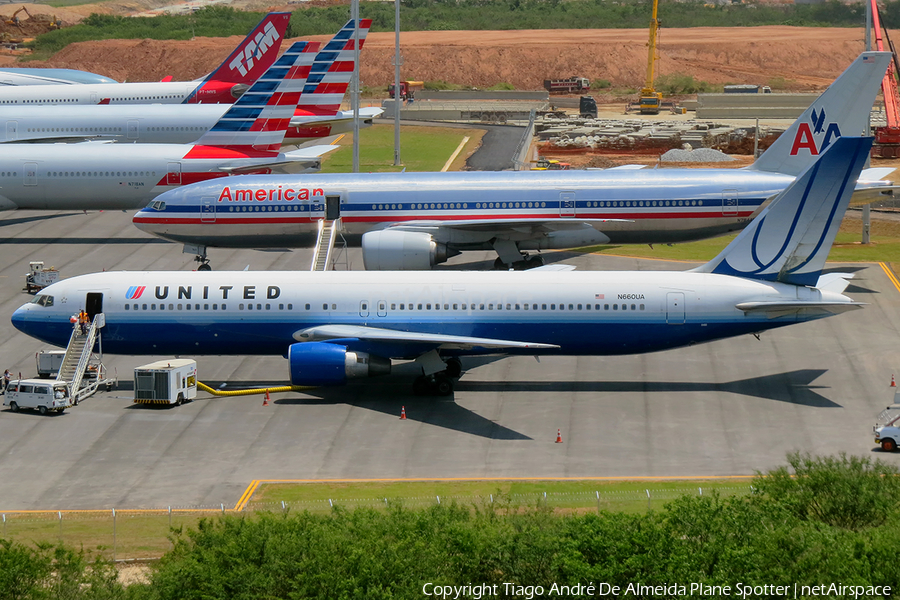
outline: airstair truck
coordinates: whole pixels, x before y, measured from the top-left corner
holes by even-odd
[[[875,426],[873,428],[875,439],[875,443],[880,445],[883,451],[890,452],[897,450],[900,439],[900,391],[895,393],[893,404],[889,406],[877,417]]]
[[[135,394],[134,403],[177,405],[193,400],[196,396],[197,390],[197,368],[196,361],[187,359],[167,359],[134,368],[134,386]]]

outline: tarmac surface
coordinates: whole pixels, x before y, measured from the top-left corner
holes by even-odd
[[[891,373],[900,373],[896,350],[900,323],[900,293],[879,264],[860,264],[840,268],[858,272],[848,294],[868,304],[865,309],[772,332],[648,355],[621,357],[490,358],[464,360],[465,371],[451,398],[417,398],[410,393],[414,368],[401,364],[390,376],[307,393],[274,394],[268,407],[259,396],[216,398],[201,393],[196,401],[175,409],[132,404],[132,368],[165,357],[107,356],[105,363],[121,379],[117,390],[102,392],[57,416],[0,411],[0,511],[35,509],[207,507],[234,506],[250,482],[257,479],[309,479],[475,477],[661,477],[739,475],[781,466],[788,451],[866,455],[900,464],[900,454],[887,455],[874,448],[871,429],[875,416],[892,400]],[[45,346],[13,329],[8,316],[31,297],[22,290],[30,259],[60,268],[63,278],[103,270],[190,270],[196,263],[176,245],[152,238],[132,227],[129,212],[49,213],[24,211],[0,214],[0,368],[34,376],[34,354]],[[227,389],[285,383],[287,364],[281,357],[198,357],[200,381]],[[307,270],[312,252],[211,250],[213,269]],[[688,269],[688,264],[559,252],[545,255],[548,261],[563,260],[585,270],[630,269]],[[456,257],[449,268],[487,268],[494,260],[485,253]],[[359,251],[350,251],[350,268],[362,268]],[[565,443],[555,444],[558,427]],[[404,405],[408,420],[397,419]]]

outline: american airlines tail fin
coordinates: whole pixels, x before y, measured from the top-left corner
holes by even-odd
[[[814,162],[817,156],[843,135],[850,136],[864,135],[872,107],[891,58],[890,52],[863,52],[764,153],[748,169],[776,172],[797,176]]]
[[[309,71],[319,47],[318,43],[296,42],[261,76],[197,142],[185,158],[200,158],[207,154],[209,147],[247,152],[257,151],[268,152],[278,152],[294,112]]]
[[[815,286],[818,280],[861,171],[872,145],[872,138],[842,136],[833,141],[809,168],[767,206],[718,256],[694,271],[730,275],[805,286]]]
[[[218,68],[208,75],[182,103],[231,103],[266,72],[275,62],[291,16],[290,12],[273,12],[266,15],[250,33],[235,49]]]
[[[333,116],[338,113],[352,75],[355,60],[354,43],[354,21],[350,20],[341,29],[322,49],[316,57],[298,106],[297,114]],[[360,19],[358,39],[360,52],[372,23],[372,19]]]

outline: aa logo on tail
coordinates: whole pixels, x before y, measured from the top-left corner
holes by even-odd
[[[809,150],[811,156],[817,156],[827,148],[836,138],[841,137],[841,133],[838,124],[834,122],[828,123],[826,128],[824,107],[819,113],[813,108],[811,112],[811,123],[801,122],[796,133],[790,153],[791,156],[797,156],[801,149]]]
[[[255,61],[261,58],[271,46],[273,46],[280,38],[279,33],[271,22],[266,22],[265,31],[257,34],[254,40],[250,40],[242,53],[238,53],[229,65],[232,70],[237,69],[243,77],[253,68]]]

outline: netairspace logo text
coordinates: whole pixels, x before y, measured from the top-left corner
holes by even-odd
[[[803,584],[783,585],[737,583],[730,585],[712,585],[701,583],[648,585],[634,582],[624,586],[601,583],[562,585],[554,583],[547,586],[522,585],[508,582],[497,584],[440,585],[430,582],[423,585],[422,593],[427,597],[451,600],[494,598],[499,596],[521,598],[529,600],[546,596],[559,597],[625,597],[630,596],[646,598],[658,597],[663,598],[695,596],[700,597],[731,597],[744,599],[776,596],[786,598],[833,597],[837,596],[856,599],[866,597],[891,597],[892,586],[860,585],[847,585],[840,583]]]

